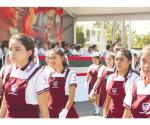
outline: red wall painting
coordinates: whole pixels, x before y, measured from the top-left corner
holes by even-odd
[[[20,32],[25,33],[33,37],[34,37],[38,44],[45,43],[49,43],[47,42],[53,43],[55,42],[60,44],[63,39],[63,14],[64,12],[62,8],[46,7],[36,7],[38,8],[30,7],[21,7],[23,8],[15,7],[0,7],[0,42],[4,41],[5,40],[9,40],[10,36],[12,35]]]

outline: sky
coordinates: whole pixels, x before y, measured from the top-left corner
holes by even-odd
[[[150,32],[150,20],[145,20],[141,21],[132,21],[132,25],[131,23],[132,27],[132,30],[136,30],[136,33],[140,34],[144,34]]]

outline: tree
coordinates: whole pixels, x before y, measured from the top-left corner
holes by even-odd
[[[145,46],[146,45],[150,44],[150,33],[148,33],[143,35],[139,34],[135,34],[133,41],[133,47],[136,48],[141,48]]]
[[[82,27],[78,26],[76,28],[76,40],[78,44],[81,44],[82,48],[84,46],[86,39],[85,40],[84,35]]]

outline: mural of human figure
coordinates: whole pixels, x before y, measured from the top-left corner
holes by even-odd
[[[23,33],[24,33],[35,38],[36,42],[38,43],[42,42],[43,44],[46,43],[61,43],[63,37],[62,36],[62,32],[63,14],[63,9],[59,8],[51,7],[39,7],[35,8],[31,7],[4,7],[0,7],[0,41],[9,40],[10,36],[20,32]]]
[[[62,18],[64,18],[59,15],[61,14],[62,16],[63,12],[63,11],[58,10],[60,9],[48,7],[46,8],[37,8],[38,10],[37,9],[38,13],[37,11],[36,16],[34,23],[35,22],[32,27],[33,29],[38,35],[37,34],[35,38],[38,42],[47,43],[60,43],[61,40],[62,42],[62,37],[58,37],[58,35],[62,34],[62,31],[60,30],[62,27]]]

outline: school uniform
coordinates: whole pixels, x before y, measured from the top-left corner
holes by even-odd
[[[129,89],[129,88],[132,84],[135,79],[139,77],[139,75],[131,70],[124,76],[126,77],[124,77],[117,75],[117,72],[114,73],[110,75],[107,81],[107,83],[106,87],[107,93],[111,98],[111,100],[108,113],[106,117],[109,118],[122,118],[124,111],[124,109],[123,102],[126,94]]]
[[[11,118],[39,118],[38,103],[37,95],[38,95],[46,91],[48,91],[48,83],[46,79],[45,80],[45,75],[43,69],[40,69],[38,65],[33,62],[30,62],[29,64],[21,69],[16,69],[18,68],[14,65],[11,65],[6,68],[5,71],[3,79],[3,87],[5,95],[6,101],[6,102],[8,109],[6,116],[6,117]]]
[[[88,92],[90,95],[91,90],[92,90],[94,85],[97,80],[98,75],[99,76],[101,76],[102,73],[105,67],[106,66],[99,64],[101,65],[91,64],[90,67],[89,67],[87,72],[90,74],[91,78],[89,84],[89,88]],[[96,89],[99,90],[99,87]],[[98,93],[98,91],[95,92]]]
[[[144,78],[140,77],[140,79],[136,79],[131,87],[130,87],[129,91],[128,91],[124,101],[124,106],[129,109],[130,109],[132,114],[133,118],[150,118],[150,84],[146,84],[144,80]]]
[[[100,78],[102,78],[102,74],[103,74],[106,68],[107,67],[103,65],[102,64],[100,68],[99,68],[97,77]],[[100,85],[99,85],[96,91],[96,94],[99,94],[100,92]]]
[[[77,86],[77,77],[75,73],[75,72],[68,68],[67,68],[61,73],[59,73],[53,70],[50,70],[49,74],[50,74],[48,79],[49,85],[49,90],[51,97],[51,101],[50,99],[49,106],[50,118],[59,118],[59,115],[62,110],[63,109],[64,109],[67,103],[68,99],[69,91],[69,87],[73,85],[73,86]],[[77,118],[79,117],[74,107],[74,104],[73,104],[68,112],[67,116],[65,117],[68,118]]]
[[[103,107],[106,97],[107,93],[106,88],[106,83],[109,75],[115,72],[115,68],[110,69],[110,68],[107,67],[103,72],[101,78],[100,85],[99,96],[100,94],[99,101],[99,107]]]

